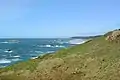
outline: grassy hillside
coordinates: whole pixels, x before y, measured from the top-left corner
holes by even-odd
[[[0,80],[120,80],[120,43],[112,42],[105,40],[106,36],[100,36],[102,37],[95,38],[83,44],[72,47],[58,51],[53,54],[47,54],[36,59],[23,62],[7,67],[0,70]]]

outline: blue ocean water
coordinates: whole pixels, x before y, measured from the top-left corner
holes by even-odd
[[[49,53],[59,50],[63,48],[66,48],[72,45],[69,43],[70,39],[56,39],[58,38],[54,39],[53,38],[51,39],[0,39],[0,67],[5,67],[9,65],[13,64],[20,61],[24,61],[33,58],[31,59],[35,58],[40,55],[45,53]]]

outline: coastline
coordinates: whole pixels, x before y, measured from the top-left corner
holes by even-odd
[[[75,45],[74,46],[83,44],[88,42],[92,40],[93,39],[86,39],[81,42],[81,39],[72,39],[75,40],[80,40],[80,41],[76,43],[76,41],[74,44],[71,44],[70,40],[69,43],[70,41],[71,46],[70,46],[66,48],[68,49],[73,46],[71,45]],[[35,59],[45,56],[45,55],[54,54],[59,51],[64,50],[62,49],[67,49],[65,48],[55,51],[47,53],[41,54],[40,55],[33,58],[30,59]]]
[[[56,80],[60,80],[58,79],[65,80],[82,80],[80,79],[87,80],[96,80],[101,78],[101,80],[106,80],[106,77],[108,80],[110,75],[111,76],[111,69],[113,74],[114,73],[110,79],[114,80],[114,76],[118,78],[118,80],[120,79],[118,75],[117,77],[116,74],[120,74],[115,71],[117,70],[118,72],[119,68],[119,62],[120,60],[118,56],[120,56],[119,47],[118,43],[110,43],[104,38],[106,38],[103,34],[103,36],[97,38],[91,39],[93,40],[88,40],[84,43],[73,46],[63,49],[57,51],[53,53],[48,54],[44,54],[35,59],[31,59],[26,61],[15,64],[4,68],[0,69],[0,78],[3,80],[19,80],[39,80],[37,79],[46,80],[50,80],[48,79]],[[95,77],[92,76],[96,75],[95,76]],[[106,67],[107,65],[107,69]],[[104,74],[105,73],[107,74]]]

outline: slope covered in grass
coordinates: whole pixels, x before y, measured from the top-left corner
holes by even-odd
[[[7,67],[0,70],[0,80],[120,80],[120,43],[112,42],[105,40],[106,36],[100,36],[102,37],[95,38],[83,44],[74,46],[67,49],[64,49],[56,52],[52,54],[47,54],[36,59],[23,62]]]

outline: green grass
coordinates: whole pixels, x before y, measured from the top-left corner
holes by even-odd
[[[83,44],[74,46],[69,48],[60,50],[52,54],[48,54],[41,56],[36,59],[30,60],[23,62],[18,63],[2,69],[0,69],[0,80],[120,80],[120,43],[110,42],[105,40],[105,36],[100,36],[102,37],[95,38]]]

